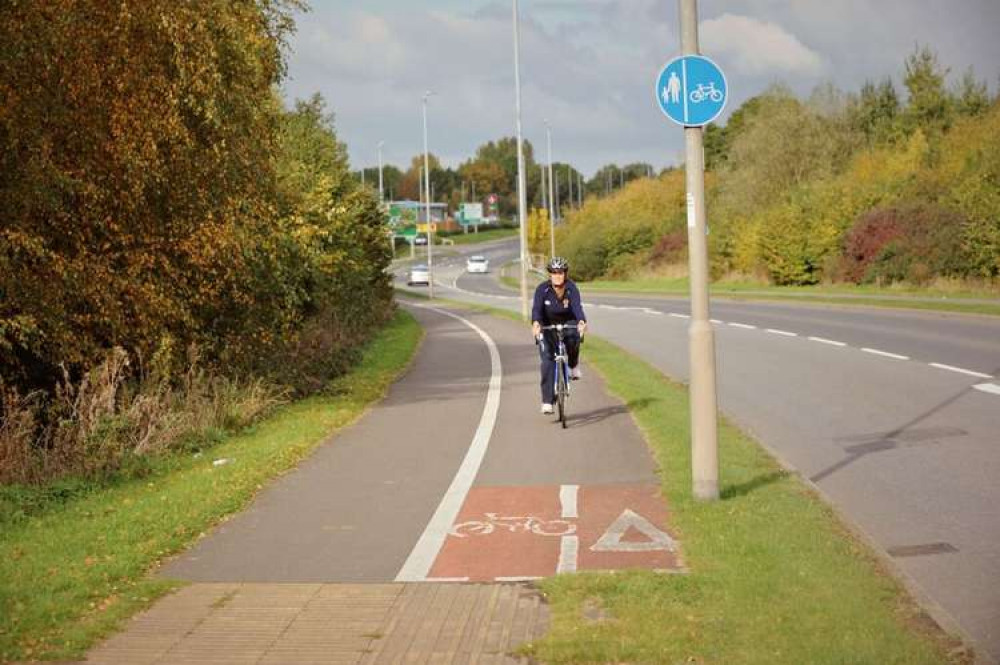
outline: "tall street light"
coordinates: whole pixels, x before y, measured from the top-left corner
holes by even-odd
[[[380,141],[377,145],[377,151],[379,174],[379,202],[384,205],[384,194],[383,171],[382,148],[386,142]]]
[[[549,195],[548,199],[549,206],[551,257],[555,257],[554,223],[555,219],[555,200],[557,195],[553,186],[553,167],[552,156],[551,127],[549,122],[546,118],[544,122],[546,129],[548,161],[548,189]]]
[[[517,0],[513,0],[514,54],[515,76],[515,95],[516,129],[518,172],[518,209],[520,234],[520,289],[522,318],[528,321],[529,313],[527,286],[527,240],[525,211],[526,207],[526,191],[524,157],[521,123],[521,93],[519,63],[519,27],[518,4]]]
[[[714,333],[710,319],[709,307],[704,174],[703,128],[695,126],[685,127],[686,157],[685,166],[687,190],[691,309],[689,334],[692,456],[693,492],[696,499],[710,501],[719,499],[718,466],[716,367]],[[681,55],[699,54],[699,48],[696,0],[680,0]]]
[[[427,130],[427,102],[429,97],[436,94],[428,89],[422,97],[423,120],[424,164],[425,189],[426,197],[425,211],[427,226],[427,243],[429,294],[430,299],[434,298],[433,250],[433,229],[431,215],[429,164]]]

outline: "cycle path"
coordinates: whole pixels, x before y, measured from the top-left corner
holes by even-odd
[[[585,379],[573,383],[568,429],[539,413],[538,358],[526,326],[480,313],[408,304],[428,333],[409,370],[390,390],[386,399],[350,428],[332,437],[298,468],[261,492],[254,503],[163,567],[161,575],[194,583],[133,620],[125,631],[90,653],[89,663],[289,662],[518,662],[506,654],[519,643],[542,635],[548,620],[543,600],[525,582],[562,572],[646,567],[671,572],[684,570],[680,545],[673,537],[654,464],[626,406],[608,395],[599,377],[584,364]]]

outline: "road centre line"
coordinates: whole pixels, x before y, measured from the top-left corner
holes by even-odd
[[[451,312],[424,305],[413,305],[456,319],[479,334],[488,347],[491,361],[491,374],[486,401],[481,418],[467,452],[456,474],[421,536],[394,580],[400,582],[421,581],[425,580],[447,537],[467,496],[484,458],[497,418],[502,382],[502,367],[497,346],[486,332],[470,321]]]
[[[579,538],[575,535],[566,535],[561,537],[560,550],[560,554],[556,572],[559,573],[573,573],[577,571],[579,546]]]
[[[834,340],[832,340],[820,337],[811,336],[807,338],[810,339],[808,340],[839,347],[845,347],[848,345],[846,343]]]
[[[796,337],[799,335],[793,332],[776,329],[767,328],[766,332],[778,335],[792,337]]]
[[[861,350],[864,352],[885,357],[892,359],[899,360],[907,360],[911,359],[907,356],[891,353],[871,348],[863,347]]]
[[[560,501],[562,509],[561,517],[565,518],[578,518],[578,511],[577,502],[579,485],[561,485],[560,490]]]
[[[997,395],[1000,395],[1000,385],[995,384],[991,383],[985,383],[973,386],[976,390]]]
[[[757,329],[757,326],[748,324],[731,322],[727,325],[738,328],[745,329],[754,330],[752,329]]]
[[[936,363],[928,363],[933,367],[945,370],[959,373],[980,378],[985,378],[989,379],[994,378],[990,375],[949,365]]]

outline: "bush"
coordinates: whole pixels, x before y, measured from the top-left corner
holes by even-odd
[[[684,228],[685,200],[684,173],[675,171],[654,179],[639,179],[627,184],[625,188],[606,198],[590,198],[582,209],[568,213],[566,223],[557,229],[557,248],[570,259],[575,277],[583,281],[594,279],[613,271],[617,274],[627,273],[636,262],[632,256],[644,256],[663,236]]]
[[[947,277],[968,275],[969,261],[963,243],[963,219],[957,212],[938,206],[921,203],[904,203],[893,207],[874,210],[862,216],[846,236],[842,268],[843,278],[856,283],[871,283],[888,284],[899,282],[922,284],[937,276]]]

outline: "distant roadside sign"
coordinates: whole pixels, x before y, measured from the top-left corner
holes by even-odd
[[[685,127],[694,127],[703,126],[715,120],[721,113],[727,100],[728,90],[726,79],[721,69],[711,59],[698,55],[689,55],[675,58],[664,65],[656,81],[655,95],[660,109],[668,118]]]
[[[483,220],[483,205],[480,203],[462,203],[460,206],[458,220],[460,224],[465,226],[472,225],[479,225]]]

